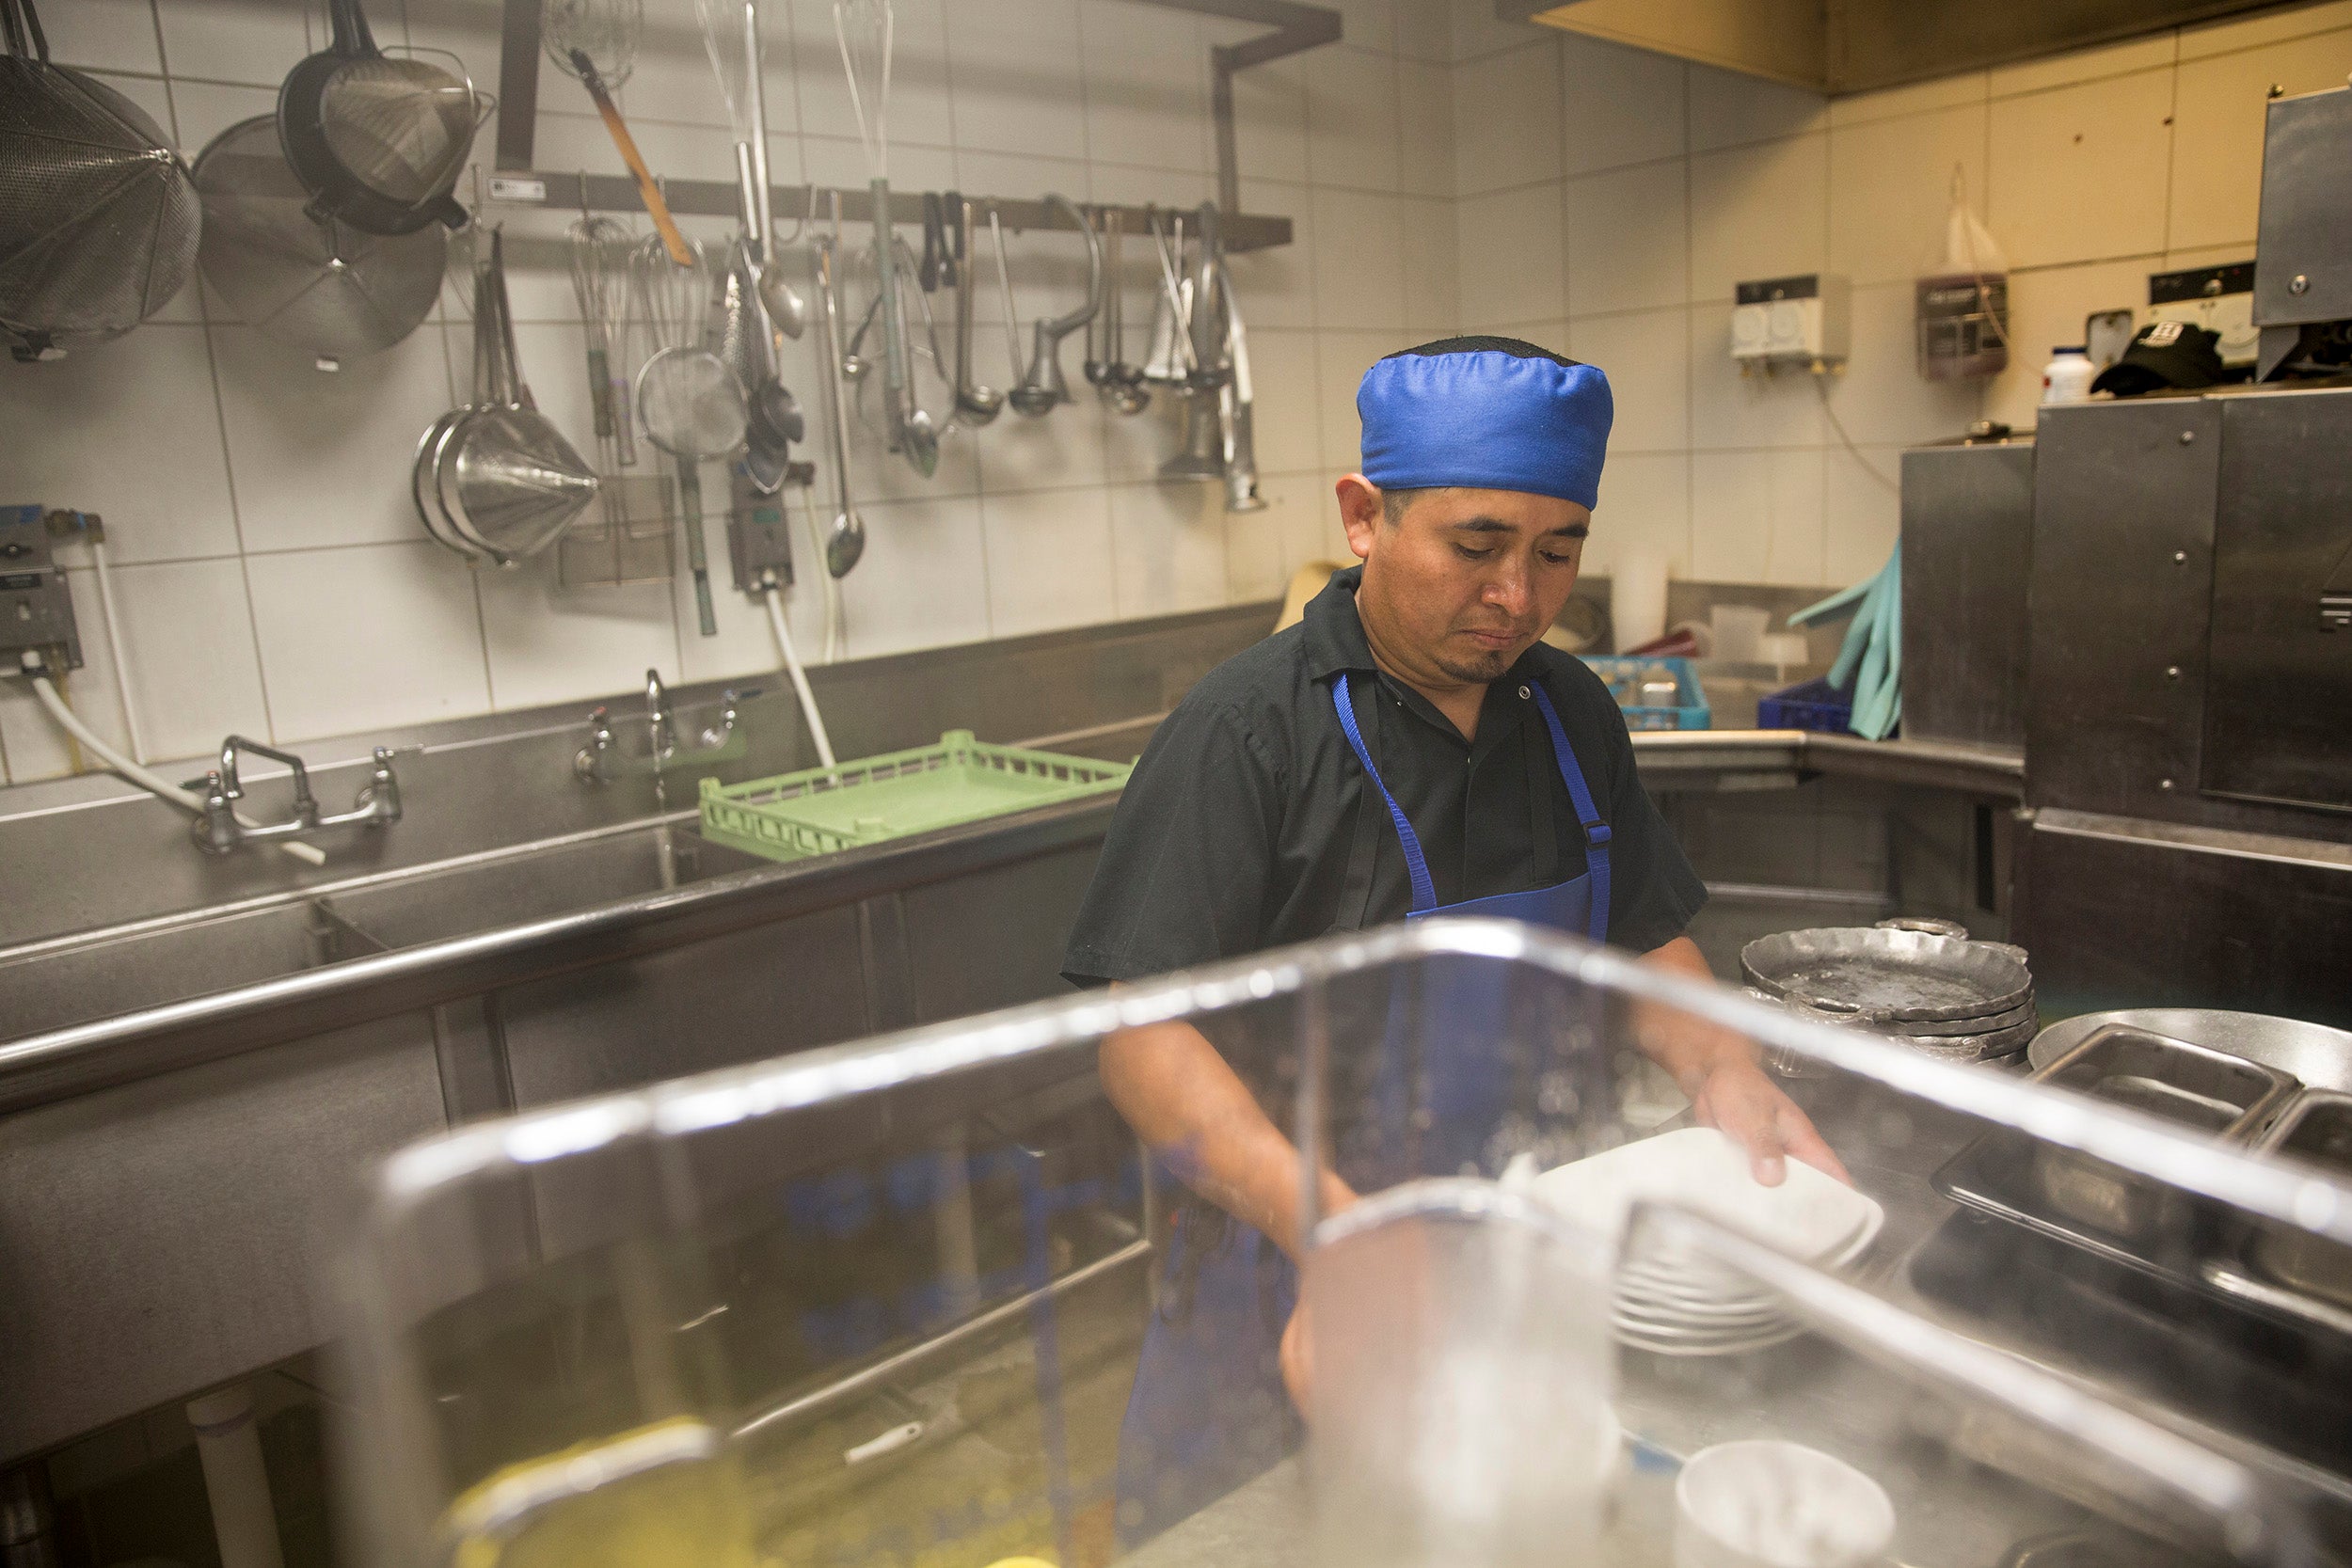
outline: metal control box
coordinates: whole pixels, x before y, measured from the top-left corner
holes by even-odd
[[[2028,588],[2033,554],[2034,441],[2029,436],[1908,451],[1901,459],[1902,646],[1901,656],[1902,720],[1904,737],[2014,749],[2025,746],[2028,645]]]
[[[78,669],[83,663],[70,586],[63,569],[56,565],[47,513],[39,505],[0,506],[0,673],[15,674],[24,653],[37,650],[53,668]]]

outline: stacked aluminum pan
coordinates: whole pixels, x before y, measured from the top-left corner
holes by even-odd
[[[1948,922],[1902,919],[1869,927],[1814,928],[1773,934],[1748,943],[1740,957],[1746,986],[1804,1015],[1871,1031],[1934,1056],[1962,1061],[2002,1060],[2025,1052],[2039,1029],[2032,977],[2024,949],[2010,944],[1972,941],[1963,927]]]

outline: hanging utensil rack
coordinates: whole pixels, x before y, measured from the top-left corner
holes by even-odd
[[[1224,247],[1230,253],[1279,247],[1293,243],[1293,225],[1287,216],[1240,214],[1232,83],[1235,71],[1341,39],[1343,19],[1336,11],[1290,0],[1143,0],[1164,8],[1268,26],[1274,30],[1255,40],[1211,49],[1218,193]],[[541,56],[541,0],[504,0],[500,81],[503,111],[499,117],[497,168],[488,184],[492,202],[579,212],[636,212],[642,206],[635,182],[626,177],[533,169],[535,108]],[[739,210],[738,185],[733,182],[663,180],[662,191],[673,213],[732,218]],[[995,198],[970,195],[984,209],[992,204],[1013,230],[1078,230],[1072,218],[1037,198]],[[825,187],[771,187],[777,218],[803,220],[833,193]],[[918,226],[923,220],[921,192],[893,193],[889,221]],[[866,224],[874,220],[869,195],[863,187],[839,191],[843,217]],[[1129,231],[1145,231],[1151,207],[1088,205],[1090,217],[1117,211]],[[1179,201],[1160,210],[1189,210],[1195,203]]]

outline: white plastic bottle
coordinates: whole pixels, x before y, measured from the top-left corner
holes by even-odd
[[[2043,367],[2042,403],[2043,406],[2089,401],[2097,371],[2088,356],[2086,345],[2061,345],[2053,348],[2053,358]]]

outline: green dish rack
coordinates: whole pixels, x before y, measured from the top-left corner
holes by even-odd
[[[707,777],[700,784],[701,831],[706,838],[779,862],[795,860],[1120,789],[1134,766],[979,742],[969,730],[945,733],[939,744],[730,785]]]

